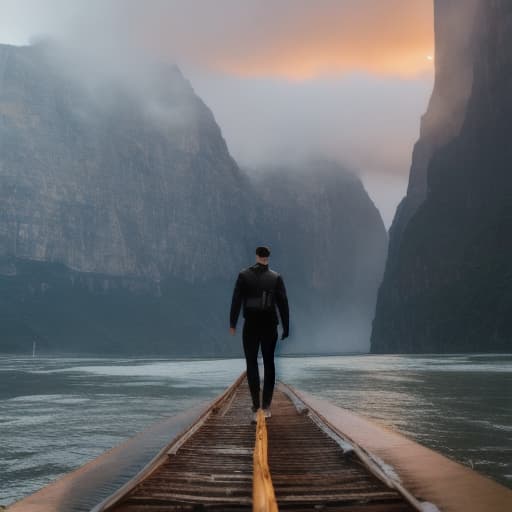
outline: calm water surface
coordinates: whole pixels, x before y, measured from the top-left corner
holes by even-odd
[[[165,360],[70,358],[21,358],[1,356],[0,364],[0,504],[7,504],[32,492],[61,475],[81,465],[157,420],[214,397],[233,381],[244,368],[243,360]],[[458,355],[454,356],[351,356],[276,358],[277,377],[299,388],[370,417],[487,475],[512,488],[512,355]]]

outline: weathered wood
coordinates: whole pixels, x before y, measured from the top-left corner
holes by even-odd
[[[297,399],[296,405],[299,409],[308,410],[318,415],[323,423],[354,444],[360,446],[366,453],[374,455],[393,468],[400,480],[401,485],[419,499],[435,504],[443,512],[499,512],[512,510],[512,491],[482,475],[416,443],[395,431],[375,423],[353,412],[336,406],[328,401],[319,399],[307,393],[279,384],[279,389],[286,392],[293,399]]]
[[[345,453],[340,445],[323,431],[319,427],[308,415],[302,414],[279,387],[274,394],[273,407],[273,417],[268,421],[269,451],[269,464],[279,508],[285,510],[307,506],[321,506],[328,510],[348,510],[352,506],[364,503],[368,510],[377,505],[383,510],[389,511],[402,510],[413,510],[394,489],[390,489],[364,467],[352,452]],[[382,509],[383,503],[387,507]]]
[[[267,432],[264,412],[260,408],[257,415],[257,420],[256,435],[253,459],[253,512],[277,512],[278,509],[268,463],[268,447]]]
[[[279,390],[275,392],[271,418],[262,424],[260,411],[260,427],[266,426],[268,443],[255,447],[256,429],[251,422],[251,400],[245,380],[229,402],[218,414],[212,414],[204,424],[189,437],[176,453],[168,454],[167,460],[145,480],[140,482],[122,501],[112,508],[112,512],[160,511],[197,510],[252,510],[254,482],[259,479],[261,489],[265,486],[265,476],[256,470],[256,479],[252,480],[255,455],[268,461],[268,478],[274,485],[276,502],[281,510],[355,510],[363,512],[404,512],[413,510],[394,489],[390,489],[373,475],[351,454],[344,454],[340,446],[324,432],[308,417],[299,413],[290,399]]]
[[[123,486],[132,481],[140,471],[148,467],[183,435],[213,410],[221,407],[224,401],[228,400],[244,378],[246,373],[242,373],[226,391],[211,401],[201,404],[186,411],[155,423],[140,433],[110,450],[31,495],[9,506],[9,512],[90,512],[92,508],[119,491]]]
[[[227,409],[221,409],[210,417],[200,429],[194,433],[182,447],[174,454],[169,454],[166,461],[147,479],[142,482],[121,502],[112,510],[139,510],[134,505],[138,507],[153,506],[158,496],[158,505],[165,510],[180,510],[191,503],[196,505],[225,507],[240,506],[245,510],[252,510],[252,464],[255,435],[255,426],[251,424],[250,399],[247,385],[245,380],[238,388]],[[186,483],[182,478],[187,475]]]
[[[275,391],[271,417],[266,423],[268,444],[260,446],[260,457],[268,460],[268,479],[272,482],[277,503],[281,511],[312,510],[366,512],[408,512],[422,509],[418,499],[435,503],[442,512],[490,512],[512,509],[511,491],[391,431],[329,403],[280,384]],[[93,510],[116,512],[229,511],[234,512],[251,511],[253,503],[253,471],[256,428],[251,422],[251,401],[246,380],[241,377],[224,394],[212,402],[157,425],[10,508],[14,512],[83,512],[102,500]],[[392,466],[399,479],[383,467],[382,461]]]

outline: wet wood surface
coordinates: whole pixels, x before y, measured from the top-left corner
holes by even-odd
[[[139,434],[106,452],[88,463],[71,472],[66,474],[50,484],[13,504],[8,507],[9,512],[89,512],[95,506],[129,481],[164,447],[178,434],[196,422],[198,417],[206,411],[208,406],[203,404],[176,415],[155,423]]]
[[[270,471],[268,463],[268,438],[266,420],[265,414],[262,409],[259,409],[257,415],[256,436],[253,459],[253,512],[277,512],[278,509]]]
[[[102,504],[132,482],[140,472],[151,466],[161,455],[166,456],[167,448],[175,445],[185,432],[188,432],[221,403],[229,400],[241,381],[245,378],[245,371],[220,395],[213,400],[193,407],[183,412],[163,419],[154,423],[138,434],[75,470],[64,475],[45,487],[9,506],[9,512],[88,512],[100,508]]]
[[[117,512],[154,512],[194,510],[252,510],[252,490],[253,452],[255,440],[255,425],[251,423],[250,398],[246,380],[236,392],[233,400],[206,421],[175,454],[169,454],[168,459],[147,478],[133,489],[129,495],[110,510]],[[413,510],[395,490],[390,489],[375,477],[352,455],[345,455],[339,445],[317,426],[308,416],[299,414],[292,402],[283,392],[276,390],[272,407],[272,417],[267,421],[268,441],[268,461],[279,510],[310,510],[376,512],[406,511]]]
[[[293,511],[332,511],[381,512],[422,510],[425,504],[419,506],[415,498],[433,503],[443,512],[498,512],[512,510],[512,491],[455,462],[357,414],[280,383],[275,391],[271,417],[267,422],[268,444],[268,464],[279,509]],[[251,424],[250,396],[243,373],[225,392],[214,400],[152,425],[138,435],[10,507],[13,512],[77,512],[109,510],[151,512],[205,510],[252,511],[253,455],[255,439],[255,424]],[[395,474],[390,478],[376,470],[374,462],[388,464]],[[408,500],[417,506],[409,505],[402,496],[410,492]]]
[[[327,401],[315,397],[308,393],[279,384],[283,391],[291,390],[294,395],[302,401],[303,405],[318,414],[324,422],[353,442],[379,458],[391,467],[405,488],[422,501],[433,503],[441,512],[505,512],[512,511],[512,490],[428,448],[421,445],[393,430],[370,420],[349,410],[341,408]]]

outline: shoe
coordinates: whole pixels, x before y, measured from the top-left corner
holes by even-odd
[[[269,418],[271,417],[271,413],[270,408],[264,408],[263,410],[265,418]]]

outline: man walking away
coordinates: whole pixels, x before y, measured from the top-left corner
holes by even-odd
[[[252,421],[256,422],[256,413],[260,406],[260,382],[257,359],[260,343],[264,365],[264,381],[262,399],[262,406],[266,419],[271,416],[270,407],[272,399],[275,381],[274,353],[278,337],[277,326],[279,322],[276,310],[276,304],[279,311],[282,324],[282,341],[289,336],[289,310],[285,286],[281,275],[268,268],[268,263],[270,252],[269,247],[259,245],[256,249],[256,263],[240,272],[234,288],[230,314],[230,332],[233,336],[236,332],[236,326],[242,303],[243,307],[244,324],[243,329],[243,344],[247,368],[247,377],[252,399]]]

